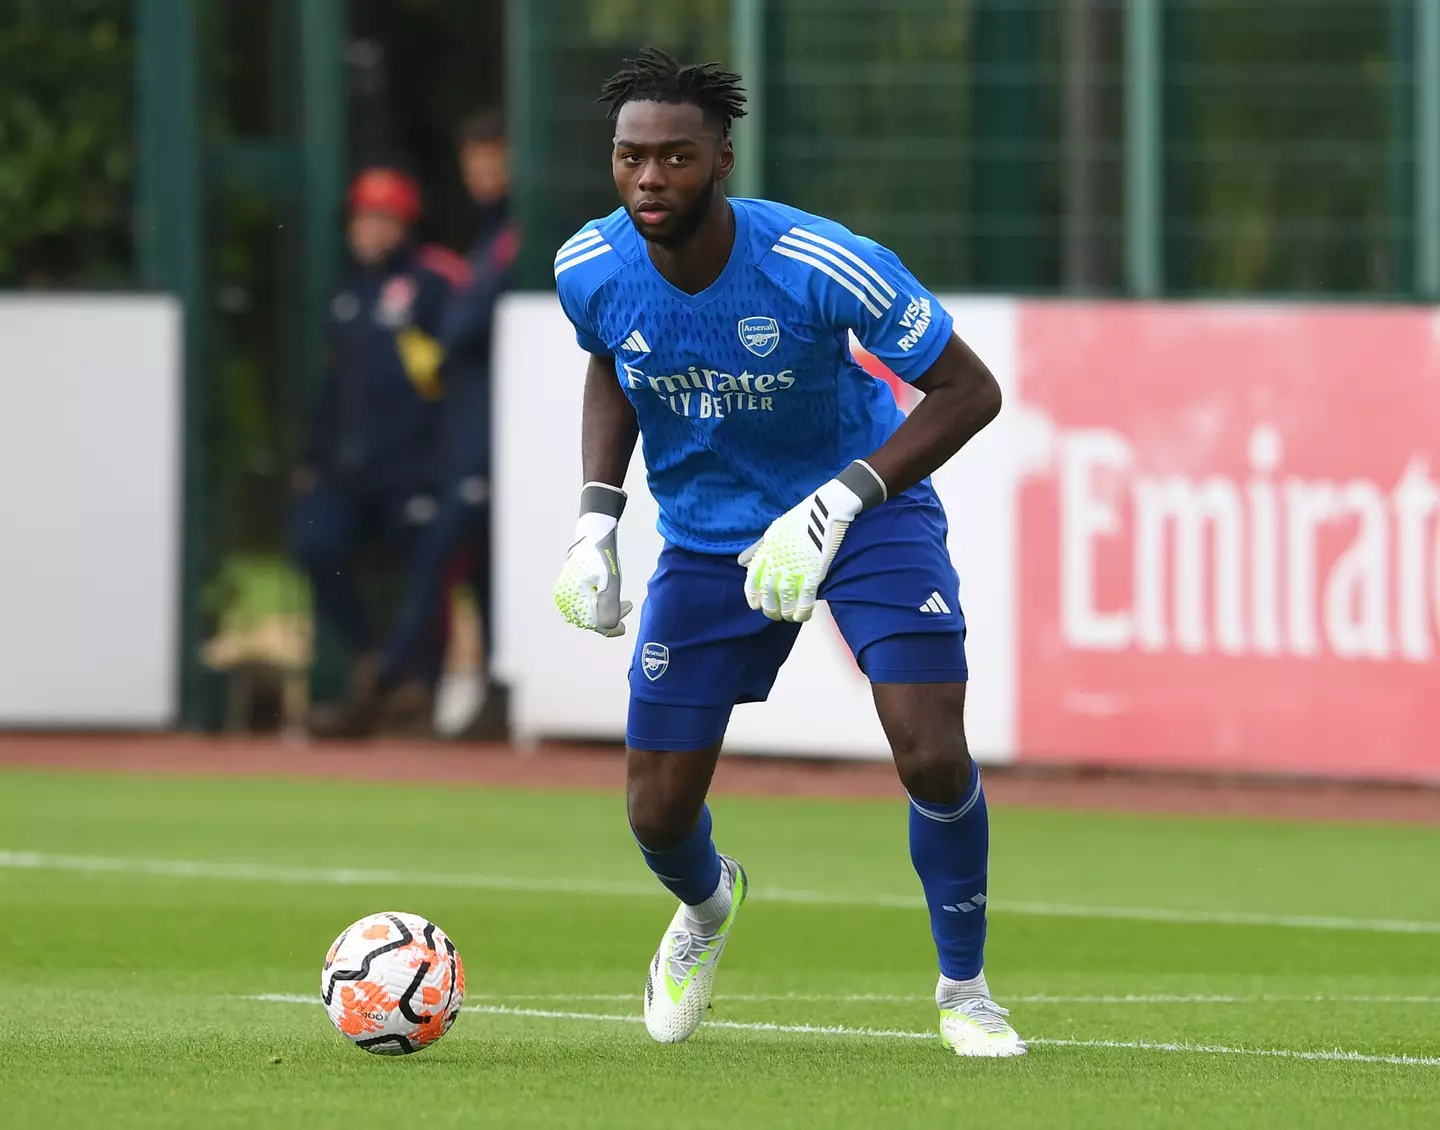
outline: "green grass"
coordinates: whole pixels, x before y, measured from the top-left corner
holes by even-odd
[[[258,993],[316,997],[323,951],[342,927],[369,911],[404,908],[439,921],[466,958],[470,1005],[636,1017],[643,970],[671,910],[664,892],[651,893],[615,795],[347,784],[0,773],[0,851],[41,853],[40,868],[0,856],[0,1125],[20,1127],[352,1127],[416,1121],[429,1127],[874,1126],[1137,1127],[1440,1126],[1440,1067],[1039,1043],[1022,1061],[959,1062],[933,1040],[704,1028],[684,1046],[657,1047],[636,1023],[468,1011],[440,1044],[413,1058],[374,1058],[347,1045],[315,1004],[247,1001]],[[1440,922],[1440,834],[1428,829],[1107,816],[1001,809],[994,810],[988,976],[1022,1034],[1047,1039],[1440,1058],[1440,933],[1165,921],[1007,910],[1008,903]],[[894,804],[719,798],[712,802],[722,846],[743,860],[755,887],[717,981],[716,1021],[932,1032],[933,955],[905,850],[905,810]],[[101,869],[76,858],[264,864],[280,869],[243,880]],[[284,868],[382,870],[470,878],[453,885],[297,874]],[[608,893],[548,893],[522,888],[559,882],[612,886]],[[1220,1001],[1033,999],[1197,995],[1239,998]],[[788,900],[785,891],[846,896],[854,905]]]

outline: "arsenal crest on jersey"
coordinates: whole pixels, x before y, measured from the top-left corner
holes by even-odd
[[[417,289],[415,282],[409,275],[398,275],[389,279],[383,284],[374,316],[377,323],[390,328],[398,328],[408,324],[411,320],[411,309],[415,300]]]
[[[763,358],[772,353],[778,345],[780,334],[778,324],[773,317],[763,316],[753,316],[740,319],[737,332],[744,347],[753,354]]]

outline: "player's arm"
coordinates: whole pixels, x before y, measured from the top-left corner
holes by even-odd
[[[747,566],[745,589],[748,604],[773,619],[802,622],[810,617],[819,590],[849,525],[864,510],[881,504],[933,473],[998,414],[1002,393],[992,373],[952,330],[932,362],[911,383],[926,394],[888,440],[866,458],[855,461],[772,524],[764,536],[740,555],[738,563]]]
[[[616,377],[613,358],[590,353],[587,368],[582,414],[582,466],[585,483],[602,483],[619,489],[623,485],[639,434],[639,428],[635,410]]]
[[[989,369],[953,331],[935,361],[912,384],[926,394],[891,437],[866,460],[885,487],[886,497],[892,497],[932,474],[1000,413],[1002,401],[1000,386]]]
[[[867,457],[856,459],[777,520],[737,560],[747,568],[745,590],[748,603],[774,620],[804,621],[810,617],[821,586],[851,522],[866,510],[878,506],[932,473],[999,413],[1001,392],[988,368],[953,334],[953,318],[888,249],[827,221],[793,229],[775,245],[775,270],[783,270],[793,291],[812,307],[825,330],[853,332],[869,352],[926,395],[889,439]]]
[[[623,485],[639,434],[637,415],[615,376],[614,358],[592,353],[588,361],[582,412],[582,464],[584,480],[574,538],[552,595],[562,616],[571,624],[611,637],[625,634],[623,619],[631,609],[631,602],[621,600],[621,573],[617,543],[618,523],[627,500]]]

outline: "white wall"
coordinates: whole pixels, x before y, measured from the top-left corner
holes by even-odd
[[[65,725],[167,726],[175,720],[180,524],[181,315],[178,304],[167,298],[134,296],[8,297],[0,298],[0,726]]]
[[[656,507],[647,490],[638,451],[626,483],[630,498],[619,532],[625,595],[637,605],[627,622],[632,632],[614,641],[572,628],[561,619],[549,595],[571,537],[581,483],[580,418],[586,360],[554,295],[516,294],[505,298],[498,319],[495,421],[497,668],[514,686],[513,718],[518,736],[623,738],[628,696],[627,672],[647,581],[661,548]],[[967,705],[967,732],[979,760],[1011,759],[1015,745],[1014,560],[1012,426],[1005,413],[934,478],[952,523],[950,547],[961,577],[961,596],[969,627],[968,652],[972,680]],[[888,757],[866,684],[823,606],[804,630],[767,703],[737,707],[726,744],[731,751],[864,758]],[[943,298],[962,336],[990,366],[1007,392],[1013,388],[1015,365],[1015,306],[1011,301]],[[817,718],[813,703],[827,704]]]

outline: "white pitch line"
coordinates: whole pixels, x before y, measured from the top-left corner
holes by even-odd
[[[1374,1054],[1337,1049],[1320,1051],[1149,1041],[1090,1040],[1067,1038],[1026,1038],[1031,1046],[1133,1050],[1189,1054],[1212,1054],[1334,1062],[1345,1062],[1440,1068],[1440,1057]],[[712,1020],[703,1022],[709,1028],[790,1035],[808,1035],[911,1040],[938,1040],[938,1033],[845,1026],[791,1025],[763,1022]],[[613,1014],[563,1010],[526,1009],[500,1005],[471,1005],[464,1008],[466,1012],[523,1018],[633,1024],[643,1023],[643,1016],[634,1014]],[[283,994],[266,994],[241,998],[246,1000],[279,1003],[318,1004],[318,998]]]
[[[1382,995],[1329,995],[1325,994],[1295,995],[1153,994],[1073,996],[1042,994],[1010,997],[1017,1003],[1048,1004],[1256,1004],[1281,1003],[1370,1004],[1400,1004],[1433,1005],[1440,1004],[1440,996]]]
[[[1144,1005],[1153,1004],[1258,1004],[1283,1003],[1371,1004],[1440,1005],[1440,996],[1390,995],[1334,995],[1322,994],[1298,995],[1146,994],[1105,995],[1005,994],[1004,1003],[1029,1004]],[[808,993],[770,994],[723,993],[715,997],[716,1001],[758,1003],[859,1003],[904,1004],[933,1001],[933,994],[830,994]],[[474,994],[470,999],[482,1001],[624,1001],[638,999],[639,991],[626,993],[576,994]]]
[[[937,1039],[937,1033],[924,1033],[845,1026],[785,1025],[766,1022],[743,1022],[712,1019],[705,1021],[706,1027],[736,1030],[808,1035],[864,1036],[874,1038],[913,1039]],[[644,1023],[644,1015],[596,1013],[579,1011],[519,1008],[510,1005],[464,1005],[463,1011],[483,1014],[538,1019],[556,1019],[633,1024]],[[259,994],[239,998],[250,1001],[274,1003],[319,1004],[319,998],[288,994]],[[629,996],[639,1004],[637,993]]]
[[[1175,1042],[1096,1040],[1039,1038],[1026,1040],[1032,1046],[1123,1049],[1196,1054],[1214,1054],[1334,1062],[1347,1062],[1440,1068],[1440,1057],[1374,1054],[1342,1050],[1311,1051],[1291,1049],[1254,1048],[1239,1046],[1211,1045]]]
[[[1440,934],[1440,922],[1301,915],[1279,915],[1251,912],[1177,910],[1160,908],[1102,907],[1044,903],[1017,902],[1001,904],[1009,913],[1059,917],[1084,917],[1191,924],[1231,925],[1347,931],[1418,934]],[[996,901],[990,901],[986,908],[994,907]]]
[[[98,857],[0,850],[0,870],[62,871],[89,874],[124,874],[160,877],[326,886],[401,886],[411,888],[469,889],[539,894],[572,894],[617,897],[657,897],[665,894],[657,884],[342,868],[306,868],[275,864]],[[987,910],[1032,917],[1095,918],[1197,925],[1220,925],[1411,934],[1440,934],[1440,922],[1199,910],[1097,906],[1039,902],[1010,902],[997,898],[987,903]],[[761,887],[750,890],[746,898],[772,903],[834,907],[925,909],[921,896],[878,894],[855,895]]]

